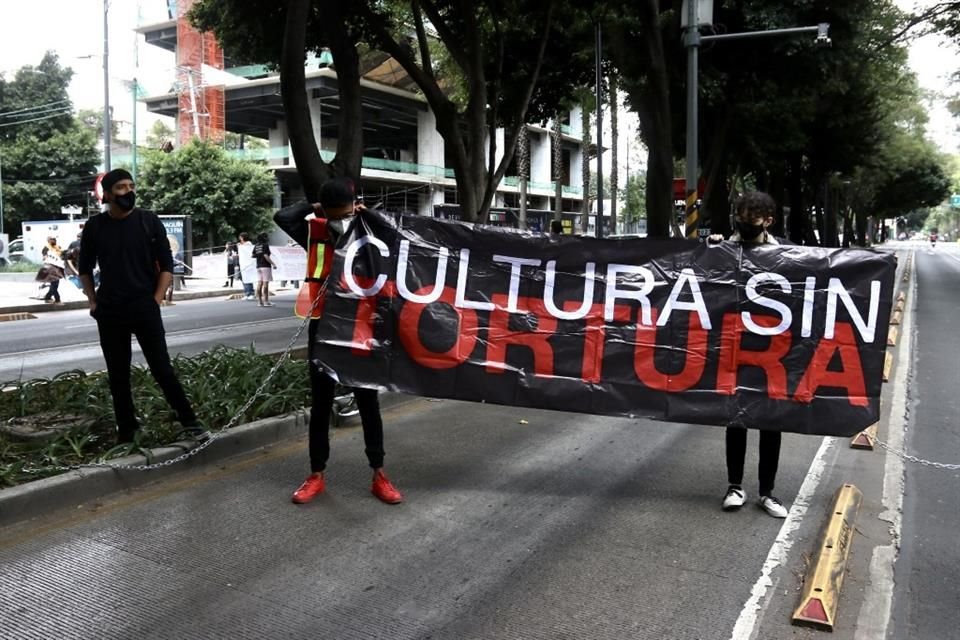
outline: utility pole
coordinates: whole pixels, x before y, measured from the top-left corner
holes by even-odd
[[[2,153],[0,153],[0,234],[4,233],[3,232],[3,191],[2,168]]]
[[[700,40],[698,12],[699,0],[687,0],[687,20],[684,43],[687,50],[687,65],[686,168],[685,234],[688,239],[696,239],[698,235],[699,221],[699,213],[697,205],[700,196],[698,190],[698,59]]]
[[[103,118],[104,126],[104,171],[108,173],[111,169],[111,132],[112,126],[110,110],[109,85],[109,59],[108,20],[109,0],[104,0],[103,7],[103,34],[104,38],[103,49],[103,71],[104,93],[104,114]]]

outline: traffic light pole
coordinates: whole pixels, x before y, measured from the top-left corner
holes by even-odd
[[[685,234],[688,239],[697,239],[700,226],[698,200],[700,199],[698,173],[698,57],[701,38],[699,31],[698,8],[699,0],[688,0],[687,26],[685,36],[685,45],[687,49],[687,88],[686,141],[686,173]]]

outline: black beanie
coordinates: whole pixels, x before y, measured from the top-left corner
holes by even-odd
[[[325,208],[336,208],[355,203],[355,187],[352,179],[345,177],[339,177],[328,180],[321,185],[320,194],[320,204]]]
[[[101,185],[105,193],[111,191],[113,186],[118,182],[124,180],[133,180],[132,175],[124,169],[118,168],[106,173],[101,180]]]

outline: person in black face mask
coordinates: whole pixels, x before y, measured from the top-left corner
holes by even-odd
[[[78,270],[83,289],[89,303],[90,315],[97,321],[101,347],[106,364],[115,414],[118,442],[132,442],[139,427],[131,394],[131,338],[135,335],[151,371],[184,429],[183,436],[201,440],[208,435],[201,426],[170,363],[159,306],[172,280],[173,258],[165,229],[160,219],[153,213],[136,207],[135,185],[129,172],[117,168],[105,174],[101,181],[108,212],[89,218],[82,232]],[[95,288],[92,273],[98,262],[100,267],[100,286]]]
[[[780,244],[768,230],[775,220],[777,204],[769,194],[755,191],[743,194],[737,201],[735,207],[735,223],[736,231],[729,240],[746,244]],[[758,505],[774,518],[785,518],[788,512],[782,502],[772,495],[778,466],[782,432],[761,430],[759,434],[759,461],[758,466],[759,496]],[[742,487],[747,441],[747,429],[739,427],[727,427],[726,432],[726,461],[729,485],[721,506],[726,511],[738,510],[746,502],[746,494]],[[709,236],[709,243],[715,243],[724,240],[720,234]]]

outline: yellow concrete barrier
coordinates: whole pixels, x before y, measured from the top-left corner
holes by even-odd
[[[814,561],[808,569],[800,602],[792,617],[792,624],[809,626],[832,631],[836,621],[839,599],[854,531],[856,517],[862,502],[862,492],[852,484],[843,484],[836,493],[831,514],[823,533]]]

